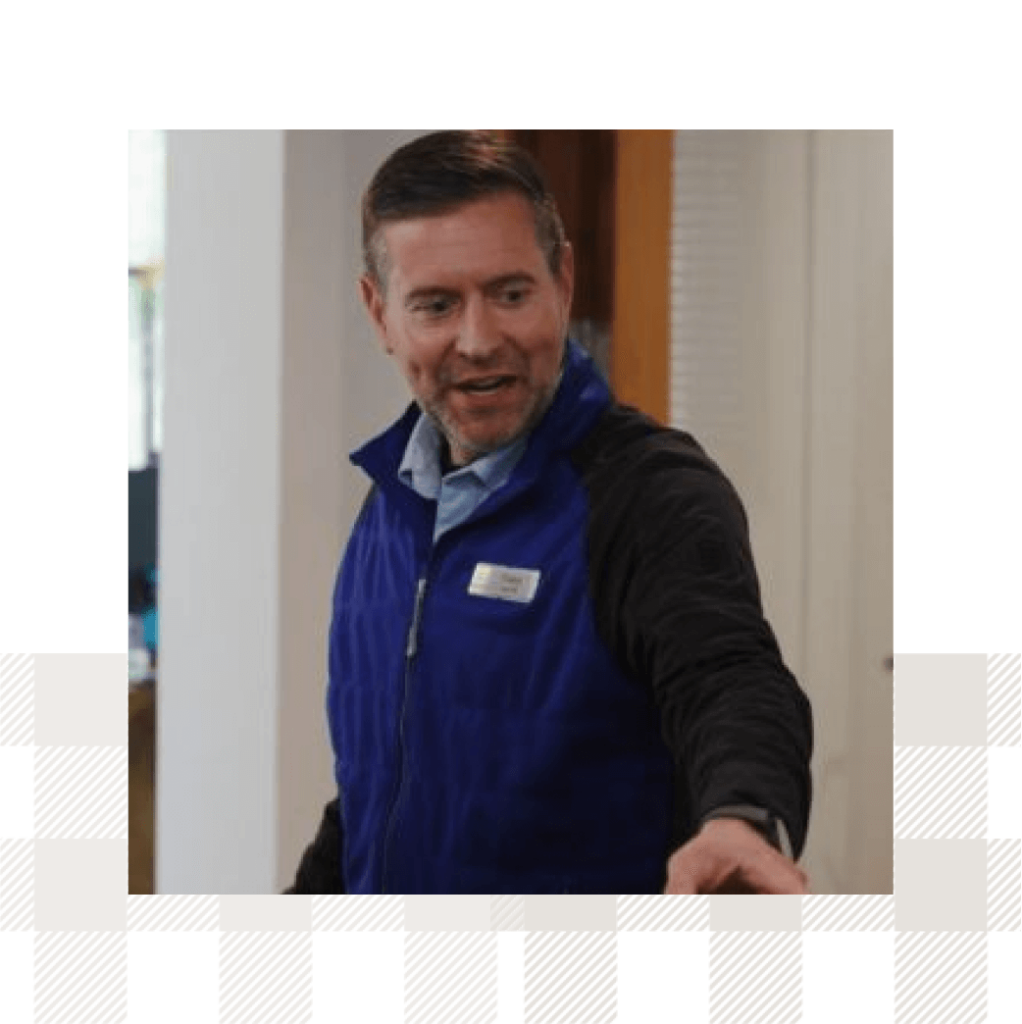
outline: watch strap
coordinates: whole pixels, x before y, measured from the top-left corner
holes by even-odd
[[[715,808],[703,817],[701,825],[714,819],[729,818],[743,820],[754,826],[766,840],[787,858],[794,860],[793,850],[788,831],[782,819],[768,810],[757,805],[726,805]]]

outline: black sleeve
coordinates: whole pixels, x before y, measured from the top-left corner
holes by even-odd
[[[303,854],[295,879],[291,887],[285,890],[285,894],[343,894],[345,890],[341,873],[342,831],[339,813],[339,801],[335,799],[325,806],[323,816],[315,839]]]
[[[628,673],[648,686],[661,717],[664,737],[676,761],[676,842],[683,842],[707,813],[722,805],[745,804],[766,808],[784,819],[796,857],[804,848],[811,797],[812,718],[808,700],[782,661],[776,639],[763,614],[744,510],[731,484],[689,435],[623,420],[616,430],[605,423],[606,437],[631,436],[631,440],[597,456],[597,442],[587,477],[592,505],[589,545],[592,586],[600,632]]]

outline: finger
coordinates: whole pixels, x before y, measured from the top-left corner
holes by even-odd
[[[807,876],[792,862],[779,854],[769,858],[758,858],[754,861],[742,863],[737,870],[742,882],[750,885],[755,892],[767,894],[792,894],[803,895],[808,893]]]
[[[664,894],[678,895],[694,895],[698,893],[695,877],[690,872],[675,871],[669,872],[666,886],[664,890]]]
[[[699,891],[700,875],[691,858],[683,855],[676,854],[668,860],[667,880],[664,893],[674,895],[696,895]]]
[[[717,894],[756,894],[758,891],[744,876],[740,870],[734,870],[723,881],[712,890]]]

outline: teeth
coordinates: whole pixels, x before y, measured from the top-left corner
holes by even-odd
[[[470,382],[464,385],[465,389],[476,391],[490,391],[495,389],[503,383],[504,378],[495,378],[491,380]]]

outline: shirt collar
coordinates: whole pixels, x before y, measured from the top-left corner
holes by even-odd
[[[439,498],[443,477],[441,466],[441,453],[444,442],[440,431],[428,416],[420,415],[410,435],[398,472],[401,481],[424,498],[435,500]],[[488,454],[449,474],[448,480],[472,476],[490,493],[505,483],[524,452],[529,438],[522,437]]]

